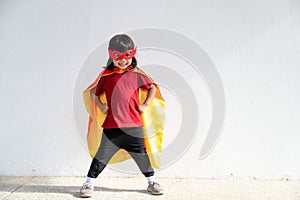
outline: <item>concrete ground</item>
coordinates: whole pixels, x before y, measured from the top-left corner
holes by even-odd
[[[175,200],[179,199],[186,200],[238,200],[273,200],[277,199],[284,200],[300,200],[300,181],[277,180],[273,181],[267,180],[242,180],[238,179],[232,180],[194,179],[160,178],[156,178],[165,190],[165,195],[156,196],[149,194],[145,189],[147,186],[143,177],[124,178],[118,178],[102,177],[97,179],[94,195],[91,199],[128,200],[143,200],[154,199],[161,200],[166,199]],[[0,177],[0,200],[56,200],[79,199],[79,190],[85,178],[81,177]]]

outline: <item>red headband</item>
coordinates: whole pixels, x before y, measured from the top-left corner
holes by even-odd
[[[136,53],[136,47],[135,49],[131,49],[124,52],[120,52],[115,50],[108,49],[109,55],[111,59],[112,57],[112,59],[117,61],[122,59],[125,58],[126,60],[130,59],[134,57]]]

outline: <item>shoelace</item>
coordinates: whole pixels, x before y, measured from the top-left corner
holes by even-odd
[[[88,183],[86,183],[83,185],[83,189],[92,189],[92,185]]]
[[[159,184],[155,182],[153,182],[149,183],[153,186],[156,185],[161,186]]]

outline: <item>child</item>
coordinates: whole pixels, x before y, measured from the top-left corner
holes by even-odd
[[[91,197],[93,192],[93,187],[95,180],[108,163],[113,163],[123,161],[132,157],[148,181],[147,191],[155,195],[163,194],[163,189],[155,180],[153,167],[159,168],[159,157],[155,153],[161,151],[161,146],[164,116],[164,101],[161,95],[158,87],[149,76],[137,68],[137,62],[135,57],[136,49],[132,40],[128,35],[122,34],[113,37],[109,43],[109,57],[106,67],[100,74],[94,83],[89,86],[83,93],[86,108],[90,115],[88,133],[87,139],[90,153],[93,158],[90,168],[88,172],[86,181],[80,191],[80,197]]]

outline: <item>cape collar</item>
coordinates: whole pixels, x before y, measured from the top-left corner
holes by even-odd
[[[112,71],[109,72],[116,73],[114,72],[120,73],[132,70],[133,69],[135,68],[132,66],[128,66],[128,67],[124,69],[120,69],[120,68],[114,66],[112,70]]]

